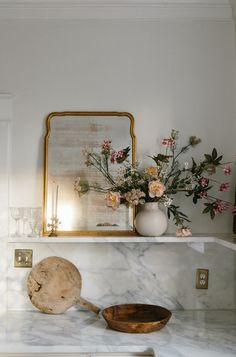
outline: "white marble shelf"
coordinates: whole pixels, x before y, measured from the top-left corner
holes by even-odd
[[[236,357],[236,311],[178,311],[174,312],[169,322],[162,330],[147,334],[128,334],[118,332],[108,329],[103,319],[90,312],[72,310],[60,315],[51,315],[43,314],[37,311],[9,311],[0,315],[0,356],[5,356],[9,353],[19,353],[23,355],[27,353],[59,353],[67,353],[98,352],[102,353],[135,352],[143,352],[154,351],[156,357],[200,357]]]
[[[163,243],[187,243],[191,244],[202,243],[216,243],[227,248],[231,249],[236,251],[236,236],[227,234],[210,234],[208,235],[204,234],[200,234],[189,237],[177,237],[173,235],[164,235],[160,237],[154,237],[132,236],[90,236],[62,237],[64,236],[50,238],[48,237],[8,237],[8,243],[45,243],[49,244],[62,243],[74,243],[116,243],[150,243],[154,244]]]

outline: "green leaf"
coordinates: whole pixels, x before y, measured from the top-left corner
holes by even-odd
[[[213,147],[212,154],[212,158],[214,161],[217,157],[217,150],[214,148]]]
[[[206,158],[207,162],[212,162],[212,156],[208,154],[204,154],[205,158]]]
[[[209,207],[208,205],[202,212],[203,214],[204,212],[204,214],[209,212],[211,209],[210,205]]]
[[[214,213],[213,207],[210,212],[211,219],[213,220],[215,216],[215,211]]]
[[[179,213],[182,217],[186,217],[187,219],[188,216],[182,212],[179,211]]]
[[[221,160],[222,160],[223,156],[222,154],[221,156],[220,156],[214,161],[215,165],[219,165]]]
[[[157,156],[151,156],[151,158],[155,161],[158,166],[160,166],[162,162],[167,163],[169,162],[169,160],[167,156],[162,154],[158,154]]]

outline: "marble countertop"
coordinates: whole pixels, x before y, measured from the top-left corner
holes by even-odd
[[[236,356],[236,310],[220,311],[174,311],[170,321],[162,330],[147,334],[129,334],[117,332],[107,328],[104,320],[90,312],[72,310],[60,315],[48,315],[35,311],[9,311],[0,315],[0,353],[34,353],[38,352],[53,353],[106,352],[144,352],[153,351],[157,357],[225,357]]]

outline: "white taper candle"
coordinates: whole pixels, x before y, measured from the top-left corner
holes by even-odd
[[[55,216],[55,183],[53,180],[52,185],[52,204],[51,213],[51,217],[54,218]]]
[[[58,199],[59,185],[57,184],[56,188],[56,192],[55,207],[55,217],[57,218],[58,204]]]

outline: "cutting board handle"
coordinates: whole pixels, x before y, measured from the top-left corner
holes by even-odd
[[[101,311],[101,309],[95,305],[89,302],[85,299],[81,297],[79,297],[77,301],[77,303],[83,306],[89,310],[97,314]]]

